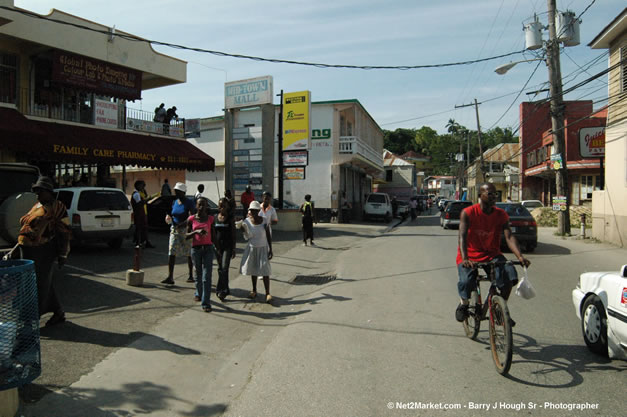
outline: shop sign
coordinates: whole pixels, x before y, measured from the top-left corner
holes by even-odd
[[[284,180],[304,180],[305,178],[305,167],[287,167],[289,168],[284,168],[283,177]]]
[[[567,201],[566,196],[556,196],[552,197],[552,210],[555,211],[566,211],[567,209]]]
[[[74,86],[101,94],[131,100],[141,99],[142,73],[139,71],[80,55],[55,50],[53,56],[52,81]]]
[[[273,80],[272,76],[265,76],[256,78],[242,80],[225,83],[225,107],[226,109],[256,106],[264,104],[271,104],[273,101]]]
[[[605,127],[592,127],[590,128],[582,128],[579,132],[579,139],[580,153],[582,158],[597,158],[605,156]]]
[[[551,166],[554,170],[558,170],[562,168],[563,167],[563,163],[561,154],[554,154],[550,156],[551,162]]]
[[[310,91],[299,91],[301,92],[285,93],[283,96],[283,147],[282,151],[305,149],[308,147],[311,130],[310,116],[311,112],[311,95]]]
[[[287,167],[288,166],[304,166],[308,165],[308,151],[292,151],[290,152],[283,152],[283,165]]]
[[[95,99],[94,106],[94,124],[97,126],[112,128],[117,129],[118,127],[118,104],[105,100]]]

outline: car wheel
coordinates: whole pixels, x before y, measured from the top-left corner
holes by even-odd
[[[582,317],[581,324],[583,337],[586,344],[591,351],[604,356],[608,355],[607,346],[607,316],[602,302],[598,296],[592,295],[585,300],[582,310]]]
[[[123,242],[123,238],[114,238],[116,239],[112,239],[107,242],[108,246],[113,249],[117,249],[121,248]]]

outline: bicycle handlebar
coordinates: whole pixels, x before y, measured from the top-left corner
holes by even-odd
[[[474,263],[475,268],[484,267],[488,267],[494,265],[503,265],[507,264],[514,265],[523,265],[523,263],[519,261],[515,260],[507,260],[505,261],[492,261],[480,263]]]

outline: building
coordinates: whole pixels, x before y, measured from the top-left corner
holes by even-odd
[[[130,192],[128,179],[124,175],[125,167],[132,166],[186,170],[213,170],[214,159],[185,141],[182,126],[153,122],[153,112],[133,111],[126,106],[128,102],[140,99],[143,90],[186,82],[186,62],[154,51],[149,43],[126,39],[130,34],[53,9],[47,16],[40,15],[15,7],[12,0],[0,0],[0,94],[0,161],[30,162],[38,165],[42,173],[52,176],[61,185],[75,184],[116,186]],[[110,169],[120,164],[122,173],[116,180]]]
[[[389,194],[390,198],[395,196],[400,200],[409,200],[412,196],[416,195],[416,169],[414,164],[410,163],[389,151],[384,149],[383,156],[384,172],[381,177],[376,179],[373,189],[374,192],[381,192]]]
[[[519,143],[501,143],[496,146],[487,150],[483,154],[483,181],[479,172],[480,158],[475,159],[472,164],[467,167],[465,171],[465,176],[467,180],[467,200],[478,202],[478,188],[482,182],[488,182],[494,184],[498,194],[497,201],[505,201],[509,199],[517,202],[519,198],[518,175],[518,164],[521,147]]]
[[[408,151],[399,157],[413,164],[416,168],[416,187],[420,195],[426,193],[426,184],[424,183],[425,177],[432,174],[433,168],[431,161],[431,157],[422,154],[414,151]]]
[[[453,176],[430,176],[425,178],[426,187],[426,191],[428,195],[434,194],[433,195],[448,199],[453,197],[455,193],[456,187],[456,178]]]
[[[550,205],[556,191],[554,166],[566,158],[571,205],[591,205],[593,190],[602,189],[602,180],[600,160],[597,155],[598,148],[587,147],[585,138],[597,137],[603,134],[606,122],[606,110],[594,112],[592,101],[564,101],[565,155],[555,155],[551,130],[550,104],[547,100],[538,102],[525,102],[520,104],[520,114],[521,126],[520,130],[521,156],[521,178],[522,200],[533,199],[541,200],[545,205]],[[592,146],[596,141],[589,142]]]
[[[627,56],[627,7],[597,35],[588,45],[594,49],[609,49],[609,65],[611,69],[608,75],[608,98],[607,121],[605,135],[604,169],[605,175],[605,186],[603,190],[593,191],[592,208],[592,233],[595,238],[625,247],[627,243],[627,174],[626,156],[627,152],[627,105],[625,101],[627,94],[627,64],[625,60]]]

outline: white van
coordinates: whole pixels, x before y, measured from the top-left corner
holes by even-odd
[[[392,218],[392,210],[391,201],[387,193],[371,193],[367,198],[364,208],[364,220],[367,220],[371,218],[382,218],[385,222],[389,222]]]
[[[70,187],[55,190],[58,199],[66,205],[71,226],[73,241],[83,242],[90,241],[104,241],[112,248],[120,248],[125,237],[130,236],[132,223],[132,211],[130,203],[127,197],[120,189],[99,187]]]

